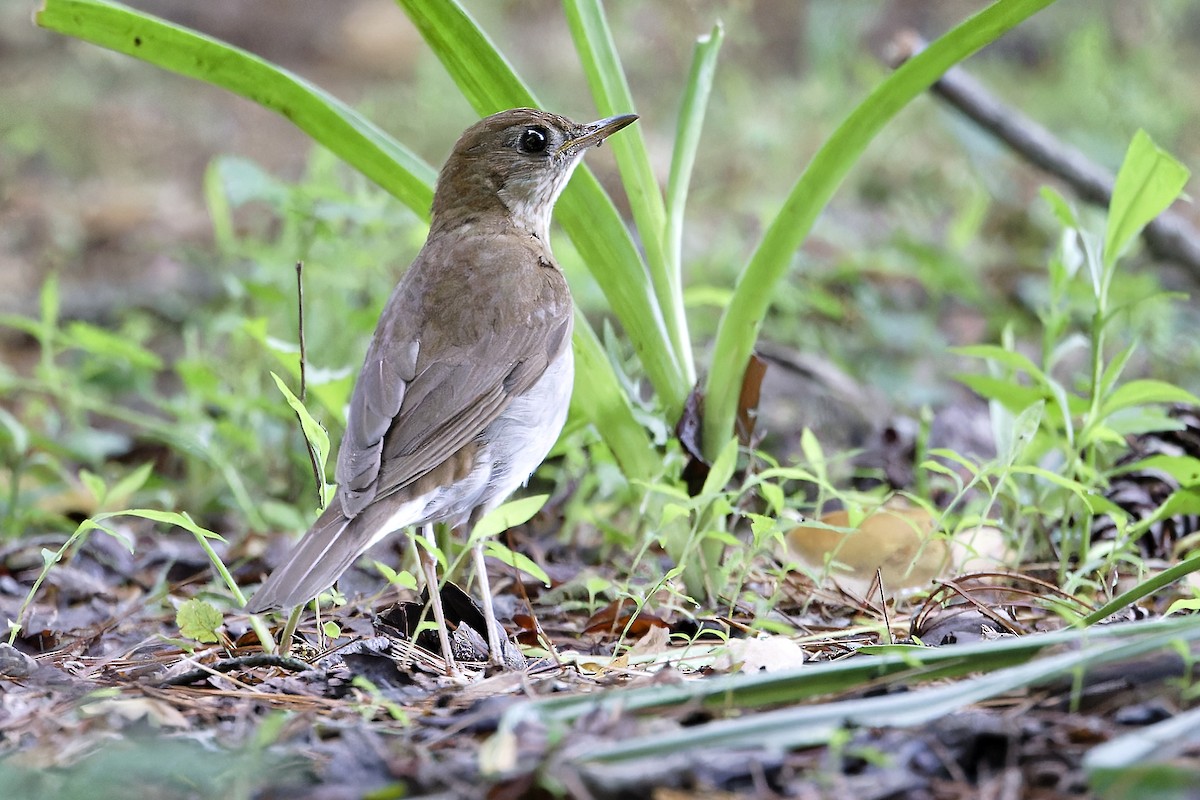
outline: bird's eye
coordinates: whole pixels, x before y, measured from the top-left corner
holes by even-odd
[[[545,152],[549,144],[550,139],[549,132],[546,128],[540,126],[536,126],[525,129],[520,136],[518,143],[518,148],[522,153],[531,154],[540,154]]]

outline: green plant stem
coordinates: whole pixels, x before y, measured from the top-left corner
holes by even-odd
[[[43,566],[30,588],[18,610],[15,620],[9,620],[9,631],[8,644],[12,645],[23,626],[25,614],[53,565],[61,561],[66,552],[77,540],[85,535],[87,531],[85,526],[89,521],[85,520],[57,551],[50,555],[46,549],[42,550]]]
[[[1080,440],[1085,443],[1086,449],[1085,462],[1090,473],[1094,474],[1097,466],[1098,448],[1099,443],[1096,437],[1091,435],[1093,428],[1101,423],[1101,406],[1103,399],[1103,390],[1105,323],[1107,308],[1107,280],[1096,299],[1096,308],[1091,325],[1091,355],[1090,364],[1091,380],[1088,416],[1084,428],[1080,433]]]
[[[260,618],[256,615],[250,615],[248,618],[248,624],[255,633],[264,652],[269,654],[277,652],[277,645],[272,636],[268,625]]]
[[[769,306],[795,254],[823,208],[871,140],[898,111],[933,84],[948,69],[1056,0],[999,0],[938,39],[895,71],[861,102],[816,153],[765,234],[735,286],[734,295],[721,318],[717,333],[712,362],[705,384],[704,455],[712,460],[732,435],[742,377]]]
[[[280,635],[279,640],[276,644],[277,649],[280,655],[285,656],[289,655],[292,640],[305,607],[304,605],[294,607],[290,612],[286,623]]]

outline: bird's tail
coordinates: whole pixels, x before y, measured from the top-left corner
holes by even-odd
[[[247,604],[247,612],[256,613],[274,608],[290,608],[305,603],[332,585],[369,545],[374,532],[368,512],[349,519],[342,511],[341,503],[335,498],[291,552],[284,563],[273,571]]]

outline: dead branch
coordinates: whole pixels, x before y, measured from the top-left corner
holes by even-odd
[[[953,67],[931,87],[934,93],[1029,162],[1066,182],[1079,197],[1087,202],[1106,207],[1111,199],[1115,179],[1112,173],[1057,137],[1043,126],[1001,101],[961,67]],[[1157,259],[1174,261],[1186,267],[1194,277],[1200,278],[1200,232],[1181,215],[1168,209],[1143,230],[1143,238],[1151,254]],[[926,44],[914,31],[903,31],[894,38],[887,60],[894,69],[920,51]]]

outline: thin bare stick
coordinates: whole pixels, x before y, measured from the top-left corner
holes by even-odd
[[[300,384],[298,398],[302,404],[306,401],[306,353],[304,317],[303,282],[303,262],[298,260],[295,267],[296,275],[298,314],[298,328]],[[305,438],[305,442],[315,483],[318,507],[323,509],[325,505],[324,478],[316,450],[312,443],[304,433],[303,419],[297,410],[296,417],[301,426],[301,431]]]
[[[894,644],[894,640],[891,628],[891,623],[887,608],[887,600],[882,577],[881,569],[877,567],[874,581],[878,586],[881,605],[880,608],[884,621],[888,644]]]
[[[931,88],[934,93],[1029,162],[1064,181],[1086,202],[1106,207],[1111,199],[1115,179],[1113,174],[1061,140],[1044,127],[1001,101],[961,67],[954,67],[945,73]],[[1144,229],[1143,238],[1151,254],[1157,259],[1174,261],[1184,266],[1195,276],[1200,277],[1200,232],[1180,214],[1168,210],[1161,214]],[[891,66],[897,67],[924,48],[925,42],[913,31],[903,31],[894,38],[887,59]]]
[[[301,402],[306,401],[306,352],[304,318],[304,301],[302,276],[303,270],[303,262],[298,260],[295,265],[297,288],[298,314],[299,369],[300,373],[300,388],[298,397]]]
[[[301,660],[284,655],[272,654],[253,654],[219,661],[164,680],[159,683],[159,687],[184,686],[206,679],[214,674],[226,673],[246,668],[266,666],[277,667],[295,672],[302,672],[313,669],[313,665]]]

